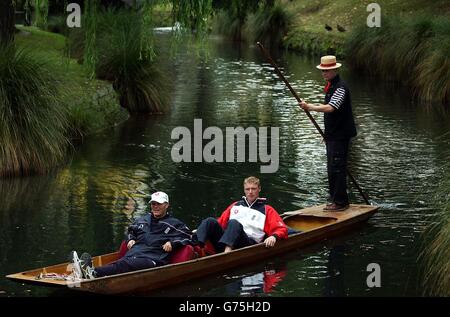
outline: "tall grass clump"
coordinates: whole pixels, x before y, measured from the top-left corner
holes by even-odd
[[[121,106],[125,108],[132,114],[147,113],[147,114],[162,113],[166,111],[169,103],[169,96],[168,81],[157,63],[149,21],[143,18],[140,13],[132,10],[109,10],[99,13],[96,17],[95,43],[91,43],[95,48],[95,62],[95,78],[112,81],[114,90],[118,93]],[[70,34],[70,54],[86,64],[86,44],[83,32],[76,30]]]
[[[424,250],[420,256],[424,263],[423,284],[424,295],[435,296],[450,296],[450,166],[447,164],[447,172],[445,173],[434,201],[435,208],[438,210],[435,221],[427,230],[426,235]]]
[[[372,75],[381,77],[385,80],[401,83],[409,87],[414,97],[427,102],[438,101],[444,104],[448,104],[450,93],[450,57],[448,53],[450,49],[450,19],[422,16],[420,17],[400,20],[384,17],[380,28],[369,28],[362,24],[353,30],[346,44],[346,56],[350,57],[347,63],[352,67],[367,72]]]
[[[0,176],[30,175],[36,173],[46,173],[64,160],[70,142],[66,135],[69,129],[65,111],[61,104],[56,82],[44,63],[35,58],[28,50],[18,50],[12,45],[0,47],[0,104]]]
[[[120,104],[131,113],[161,113],[165,111],[169,102],[168,81],[160,70],[156,63],[153,45],[146,45],[153,42],[149,31],[145,28],[146,24],[143,20],[137,19],[133,12],[121,11],[115,12],[111,11],[99,16],[98,50],[99,57],[96,69],[96,76],[100,79],[105,79],[113,82],[113,86],[120,96]]]
[[[430,40],[429,46],[430,50],[424,55],[424,59],[420,62],[417,68],[417,78],[413,81],[414,93],[423,99],[441,101],[448,106],[450,99],[450,20],[447,18],[436,18],[433,20],[432,31],[434,36]]]
[[[267,8],[265,7],[261,7],[254,13],[250,13],[245,25],[244,31],[249,41],[254,42],[258,41],[265,44],[267,46],[271,46],[276,47],[280,46],[282,38],[287,34],[288,27],[292,20],[292,15],[288,12],[284,6],[278,2],[272,7]]]

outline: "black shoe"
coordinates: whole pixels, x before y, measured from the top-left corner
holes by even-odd
[[[91,255],[87,253],[83,253],[80,258],[82,274],[84,279],[94,279],[96,276],[96,274],[92,263],[92,259]]]

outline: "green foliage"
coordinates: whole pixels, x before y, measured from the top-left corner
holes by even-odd
[[[49,7],[49,1],[47,0],[34,0],[35,16],[35,18],[34,25],[40,28],[45,29],[47,28],[47,22]]]
[[[364,70],[374,75],[379,76],[386,80],[401,80],[403,84],[408,85],[412,90],[414,96],[425,101],[439,101],[445,104],[449,102],[450,90],[450,57],[448,53],[450,49],[450,39],[448,35],[450,31],[450,21],[446,18],[439,18],[427,16],[423,16],[412,19],[399,20],[382,17],[383,27],[370,29],[364,26],[355,29],[347,41],[346,55],[352,57],[348,63],[356,69]]]
[[[47,26],[47,30],[54,33],[58,33],[63,34],[67,33],[67,29],[68,29],[66,22],[66,17],[62,15],[60,16],[50,16],[48,19]]]
[[[263,43],[267,46],[280,46],[282,38],[287,34],[289,24],[292,20],[292,15],[288,13],[284,6],[279,3],[270,8],[262,7],[254,13],[251,13],[248,17],[245,27],[246,38],[253,42],[259,41]]]
[[[169,103],[169,96],[167,86],[168,82],[155,64],[153,46],[142,46],[142,39],[146,39],[145,43],[151,42],[151,36],[142,20],[133,18],[134,12],[118,11],[120,12],[109,12],[101,16],[99,25],[100,31],[98,41],[99,59],[96,70],[97,78],[106,79],[113,82],[114,89],[119,93],[121,105],[131,113],[161,113],[165,111]]]
[[[237,0],[232,0],[228,1],[222,2],[216,7],[220,7],[219,12],[216,17],[215,25],[215,29],[221,34],[232,37],[232,39],[239,41],[243,39],[243,31],[245,22],[247,18],[248,14],[257,10],[260,2],[264,2],[266,1],[256,0],[241,1]]]
[[[277,46],[281,42],[281,38],[287,33],[287,27],[292,16],[287,11],[281,3],[274,0],[252,0],[246,1],[233,0],[229,1],[222,1],[214,4],[217,11],[214,22],[214,31],[239,41],[244,40],[252,42],[256,40]]]
[[[154,45],[151,29],[153,25],[152,19],[155,7],[171,7],[174,21],[178,22],[180,26],[175,33],[176,38],[181,32],[192,31],[197,39],[204,39],[208,29],[210,16],[212,12],[212,0],[153,0],[137,1],[131,10],[101,12],[98,8],[98,0],[85,0],[85,11],[82,18],[83,29],[74,29],[70,30],[67,48],[69,56],[77,58],[79,62],[86,66],[91,76],[111,81],[115,90],[120,94],[120,104],[131,113],[161,113],[167,108],[169,97],[168,82],[162,72],[156,67]],[[76,122],[84,122],[78,113],[74,118],[81,118]],[[235,6],[241,2],[234,1]]]
[[[94,96],[86,94],[80,94],[78,99],[67,105],[68,111],[68,119],[71,128],[69,137],[75,142],[82,143],[84,137],[89,135],[114,126],[128,118],[126,111],[119,107],[118,108],[117,95],[112,89],[105,89],[100,90]]]
[[[114,87],[120,96],[120,104],[131,113],[160,114],[168,111],[169,97],[168,83],[163,73],[159,71],[155,64],[147,61],[137,63],[133,59],[133,66],[128,68],[120,68],[115,69],[120,76],[114,83]],[[130,62],[127,66],[131,66]]]
[[[65,49],[65,55],[71,58],[75,59],[81,64],[83,63],[85,47],[85,36],[86,36],[84,28],[69,28],[64,51]],[[84,22],[84,20],[82,17],[82,26]]]
[[[59,83],[60,87],[58,97],[62,98],[61,105],[68,111],[68,119],[70,128],[67,132],[67,137],[74,141],[78,142],[82,140],[84,136],[95,133],[106,128],[114,126],[128,118],[128,112],[119,106],[118,98],[111,85],[107,82],[96,80],[88,80],[85,68],[74,60],[66,58],[63,55],[65,40],[62,35],[43,31],[34,27],[18,27],[24,32],[16,37],[16,45],[19,47],[31,47],[37,59],[45,60],[54,81]]]
[[[84,32],[85,37],[84,46],[84,54],[83,58],[84,60],[84,64],[87,68],[92,77],[94,76],[97,59],[98,59],[96,47],[97,27],[97,16],[98,0],[85,0],[84,15]]]
[[[450,165],[447,164],[446,169],[443,174],[444,176],[434,200],[434,204],[437,211],[434,223],[430,226],[425,234],[426,237],[424,245],[424,250],[419,258],[425,263],[423,277],[424,295],[433,296],[450,296],[450,205]]]
[[[172,0],[172,8],[173,12],[174,20],[180,23],[182,27],[183,27],[189,30],[195,31],[197,35],[203,36],[207,31],[209,18],[212,12],[212,0]]]
[[[243,25],[248,15],[249,14],[257,10],[260,4],[264,4],[267,2],[264,0],[254,0],[242,1],[236,0],[232,0],[227,2],[227,5],[224,7],[233,18],[237,18],[240,22]]]
[[[144,18],[146,18],[150,21],[153,26],[158,27],[173,27],[173,10],[172,1],[168,0],[146,0],[143,5],[143,10]]]
[[[236,40],[242,39],[241,29],[242,27],[241,23],[238,18],[234,17],[224,10],[219,10],[215,15],[213,23],[213,32],[217,33]]]
[[[45,64],[37,59],[28,50],[18,50],[12,45],[0,48],[0,105],[0,162],[0,176],[25,175],[36,173],[46,173],[63,161],[70,142],[66,135],[69,128],[65,110],[62,106],[57,89],[58,86]]]
[[[338,37],[335,37],[329,34],[323,33],[308,32],[304,31],[305,32],[289,32],[286,37],[284,41],[283,45],[290,49],[292,49],[306,54],[317,55],[334,55],[341,59],[344,55],[344,51],[343,48],[344,44],[344,40]]]
[[[168,81],[156,65],[152,34],[150,26],[151,22],[144,20],[139,12],[123,10],[109,10],[96,16],[96,40],[94,44],[96,48],[95,76],[100,79],[107,80],[113,83],[113,87],[119,95],[120,104],[131,113],[161,113],[165,111],[169,103]],[[84,33],[75,29],[71,34],[71,53],[77,57],[86,56],[83,38]]]

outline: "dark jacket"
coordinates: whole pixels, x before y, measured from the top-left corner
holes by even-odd
[[[331,81],[327,92],[326,93],[324,104],[329,104],[335,108],[334,112],[324,113],[325,137],[326,140],[342,140],[349,139],[357,134],[353,116],[350,92],[344,81],[341,80],[339,75],[336,75]]]
[[[162,247],[166,242],[170,241],[174,250],[178,247],[192,243],[192,233],[184,223],[168,214],[167,214],[162,218],[157,219],[150,213],[139,219],[132,225],[128,229],[128,239],[137,241],[134,245],[125,255],[125,257],[145,257],[155,261],[159,265],[163,265],[169,262],[169,253],[165,252]]]

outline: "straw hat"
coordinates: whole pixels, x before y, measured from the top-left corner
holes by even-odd
[[[342,64],[336,62],[336,57],[332,55],[329,55],[321,57],[321,64],[316,66],[318,69],[323,70],[327,70],[336,69],[342,66]]]

